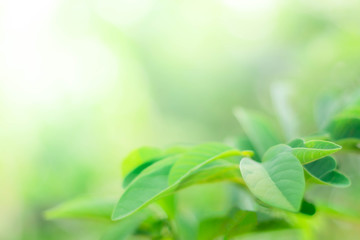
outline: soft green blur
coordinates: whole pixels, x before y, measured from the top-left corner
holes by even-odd
[[[316,130],[315,103],[319,97],[330,95],[348,96],[360,87],[360,1],[334,1],[237,0],[185,0],[181,1],[147,0],[46,0],[39,1],[5,0],[0,3],[0,142],[1,146],[0,167],[0,239],[98,239],[99,229],[105,228],[100,224],[91,222],[63,221],[48,221],[43,218],[43,211],[66,200],[84,196],[120,196],[120,160],[132,149],[143,145],[166,146],[179,143],[197,143],[205,141],[222,141],[239,133],[240,129],[232,112],[238,106],[264,111],[272,116],[282,115],[285,108],[293,112],[294,119],[288,119],[289,126],[288,137],[309,135]],[[333,191],[323,190],[325,198],[333,199],[358,212],[359,178],[355,173],[360,170],[359,159],[349,157],[349,161],[342,161],[342,167],[352,179],[353,185],[350,189]],[[357,239],[352,237],[359,236],[359,222],[326,220],[319,219],[319,232],[330,239]]]

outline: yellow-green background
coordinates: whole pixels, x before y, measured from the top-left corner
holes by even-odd
[[[96,226],[87,227],[80,223],[55,222],[43,220],[43,211],[63,201],[85,195],[118,196],[120,189],[120,160],[132,149],[142,145],[153,145],[163,147],[178,143],[197,143],[205,141],[222,141],[241,132],[232,112],[235,106],[258,109],[274,115],[271,99],[271,89],[279,85],[287,87],[289,103],[300,123],[297,134],[304,135],[315,132],[314,102],[321,94],[339,92],[345,95],[360,87],[360,2],[355,0],[312,1],[308,0],[175,0],[45,0],[37,1],[3,0],[0,4],[0,219],[0,239],[96,239]],[[331,223],[329,239],[351,239],[358,234],[357,224],[345,222],[341,226]],[[352,196],[344,198],[350,208],[356,206],[357,186],[353,179]],[[353,161],[348,169],[359,169],[359,162]]]

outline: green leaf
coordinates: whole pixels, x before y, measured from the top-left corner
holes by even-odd
[[[216,159],[226,157],[240,155],[241,152],[221,144],[209,143],[211,144],[204,144],[194,148],[183,154],[169,157],[153,164],[141,172],[141,174],[134,179],[125,190],[116,206],[112,216],[112,220],[118,220],[128,216],[154,201],[176,190],[183,180],[195,173],[198,169]],[[187,164],[178,164],[178,171],[173,172],[175,177],[180,176],[177,174],[182,173],[180,177],[173,183],[169,183],[170,174],[174,167],[178,162]],[[197,178],[199,183],[203,182],[205,177]],[[193,180],[191,180],[191,185],[197,183]]]
[[[316,213],[316,209],[315,205],[309,202],[304,199],[302,202],[300,212],[306,215],[312,216]]]
[[[327,156],[311,163],[305,164],[304,167],[305,169],[315,176],[316,176],[319,178],[324,175],[325,175],[330,172],[331,172],[336,169],[336,162],[334,158],[330,156]]]
[[[355,105],[343,111],[334,118],[328,125],[326,129],[330,134],[331,138],[341,144],[345,149],[358,150],[360,149],[360,105]]]
[[[128,173],[123,180],[123,188],[126,188],[137,176],[154,163],[161,160],[166,158],[178,154],[174,151],[171,152],[173,153],[167,153],[161,156],[162,157],[155,158],[151,160],[145,162],[141,164]],[[179,151],[178,153],[180,153]]]
[[[48,219],[73,218],[84,218],[99,219],[103,219],[110,220],[111,214],[116,202],[114,199],[92,199],[85,198],[79,199],[69,201],[64,203],[45,212],[45,217]]]
[[[157,197],[163,195],[172,190],[168,184],[168,175],[172,166],[179,156],[173,156],[168,158],[161,161],[155,163],[146,169],[129,185],[120,198],[113,212],[112,216],[112,220],[118,220],[126,217],[134,213],[153,201],[155,201]]]
[[[331,122],[327,129],[330,133],[332,139],[337,140],[343,139],[346,138],[351,138],[360,139],[360,117],[340,117],[342,118],[338,118]]]
[[[158,160],[154,160],[152,161],[148,161],[142,164],[141,164],[137,167],[128,173],[124,179],[122,184],[125,189],[141,172],[148,167],[157,161]]]
[[[287,146],[289,145],[282,144],[278,144],[278,145],[272,147],[268,149],[264,155],[263,154],[262,162],[265,162],[273,159],[280,154],[286,152],[291,153],[292,151],[291,147]]]
[[[152,147],[145,147],[147,146],[139,148],[133,151],[126,157],[123,159],[121,167],[122,175],[124,178],[127,174],[140,165],[144,163],[155,159],[161,157],[162,153],[162,150]]]
[[[246,135],[247,135],[255,149],[257,153],[261,156],[265,153],[267,149],[273,146],[282,142],[280,137],[278,133],[275,129],[270,120],[264,116],[259,114],[246,111],[240,108],[233,111],[236,117],[240,123]]]
[[[294,148],[301,147],[305,147],[305,143],[303,139],[299,138],[297,138],[293,140],[289,143],[287,144],[291,147]]]
[[[241,136],[237,138],[235,143],[234,145],[239,149],[246,149],[254,152],[254,156],[251,158],[259,162],[262,161],[259,159],[261,159],[259,155],[256,151],[251,142],[247,136]]]
[[[345,139],[337,140],[336,143],[340,145],[341,145],[344,150],[355,151],[357,152],[360,151],[360,139],[354,138],[343,138]]]
[[[216,159],[225,158],[233,156],[242,156],[241,151],[237,150],[225,145],[217,143],[210,143],[206,144],[203,144],[196,147],[192,150],[188,152],[186,152],[183,156],[178,159],[172,168],[169,175],[169,185],[172,185],[180,181],[198,169]]]
[[[243,178],[249,189],[258,199],[272,206],[282,209],[294,212],[299,211],[305,188],[305,184],[303,168],[297,158],[288,152],[283,152],[278,154],[271,159],[266,160],[264,163],[260,163],[248,158],[244,158],[240,163],[240,168]]]
[[[219,161],[214,164],[210,164],[196,171],[189,176],[183,179],[177,189],[181,189],[197,184],[216,182],[223,181],[231,181],[239,183],[243,183],[239,169],[238,164],[234,164],[224,161]]]
[[[292,141],[289,145],[293,147],[292,153],[297,157],[302,164],[306,164],[339,151],[342,147],[332,142],[320,140],[313,140],[307,141],[305,142],[300,139],[295,139],[297,140]]]
[[[323,183],[328,184],[337,187],[346,187],[350,185],[350,181],[347,177],[336,170],[336,162],[334,158],[330,156],[328,156],[318,160],[304,165],[304,167],[308,173],[320,183]]]
[[[265,209],[261,210],[261,208],[257,213],[257,219],[258,223],[257,228],[256,230],[261,231],[271,231],[283,229],[290,229],[293,227],[286,218],[277,215],[275,212],[271,211],[266,211]]]

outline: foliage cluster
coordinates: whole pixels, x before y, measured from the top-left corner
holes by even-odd
[[[244,134],[227,143],[212,142],[193,146],[175,146],[164,150],[154,147],[142,147],[131,152],[121,163],[123,191],[116,205],[112,199],[85,199],[69,202],[50,210],[46,214],[48,218],[98,218],[108,220],[109,230],[103,235],[103,239],[221,239],[236,239],[241,236],[255,235],[267,230],[284,230],[295,229],[299,230],[299,238],[314,237],[309,223],[315,215],[326,213],[347,214],[326,204],[316,204],[309,201],[307,191],[310,187],[320,184],[341,188],[350,186],[350,179],[339,171],[336,158],[341,158],[341,154],[350,151],[355,153],[359,150],[360,134],[360,102],[356,102],[340,110],[330,118],[322,120],[323,126],[316,134],[284,143],[285,139],[268,116],[238,108],[234,113],[242,127]],[[200,196],[196,194],[206,187],[205,183],[216,186],[218,195],[224,194],[230,199],[220,211],[214,210],[211,194]],[[185,189],[194,197],[202,197],[201,204],[206,214],[193,212],[193,204],[179,199],[177,195]]]

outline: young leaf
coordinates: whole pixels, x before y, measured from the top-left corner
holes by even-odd
[[[119,220],[137,211],[153,201],[174,191],[180,185],[182,181],[188,177],[201,167],[210,162],[219,158],[241,155],[240,151],[232,149],[224,145],[211,143],[201,145],[183,154],[169,157],[153,164],[149,167],[142,171],[140,175],[136,177],[124,192],[115,208],[112,217],[113,220]],[[174,164],[175,162],[188,163],[187,165],[179,164],[179,171],[174,171],[175,177],[180,176],[177,174],[181,173],[181,176],[173,183],[169,183],[170,174],[170,170],[173,171]],[[200,182],[204,181],[204,178],[197,178]],[[191,184],[195,184],[194,179],[193,179]]]
[[[289,145],[293,147],[292,153],[297,157],[302,164],[306,164],[339,151],[342,147],[332,142],[319,140],[313,140],[307,141],[305,142],[300,139],[295,139],[297,140],[292,141]]]
[[[159,153],[158,157],[151,158],[149,157],[148,160],[145,158],[139,160],[144,161],[144,162],[133,169],[128,173],[127,174],[123,180],[123,187],[126,188],[141,172],[154,163],[161,160],[174,155],[183,153],[187,151],[189,147],[176,146],[168,149],[162,154]],[[156,156],[155,155],[151,155],[146,155],[149,156]]]
[[[231,181],[241,183],[243,183],[238,166],[238,164],[233,164],[225,161],[221,161],[217,163],[210,166],[210,164],[194,172],[194,173],[182,180],[177,190],[188,187],[195,184],[208,183],[212,182],[227,181]]]
[[[83,198],[85,199],[78,199],[67,202],[64,203],[45,212],[45,217],[48,219],[73,218],[84,218],[99,219],[103,219],[110,220],[111,214],[116,202],[114,199],[89,199]]]
[[[249,158],[244,158],[240,163],[240,168],[243,178],[249,189],[255,196],[264,202],[272,206],[294,212],[299,211],[305,188],[305,183],[303,169],[297,158],[288,152],[283,152],[268,160],[261,164]]]
[[[148,167],[157,161],[158,160],[151,160],[153,161],[148,161],[141,164],[137,167],[133,169],[133,170],[129,172],[123,180],[123,182],[122,184],[125,189],[141,172]]]
[[[118,220],[126,217],[134,213],[153,201],[162,194],[166,194],[168,192],[172,190],[168,184],[168,175],[172,166],[179,156],[173,156],[158,162],[157,162],[146,169],[130,184],[120,198],[113,212],[112,216],[112,220]]]
[[[241,151],[232,148],[222,144],[216,143],[209,143],[207,144],[203,144],[194,148],[194,149],[186,153],[176,161],[170,172],[169,177],[169,185],[174,184],[198,169],[216,159],[225,158],[233,156],[242,156]]]
[[[343,117],[335,119],[330,124],[327,129],[330,133],[331,134],[331,138],[335,140],[338,140],[346,138],[353,138],[360,139],[360,116],[354,117],[350,116],[348,117]]]
[[[346,187],[350,185],[350,181],[347,177],[336,170],[336,162],[334,158],[330,156],[328,156],[318,160],[304,165],[304,167],[309,174],[318,181],[318,182],[328,184],[337,187]]]
[[[327,131],[329,132],[332,139],[338,142],[346,149],[355,150],[360,150],[360,107],[359,105],[355,105],[345,110],[339,114],[330,122],[326,128]]]
[[[160,149],[152,147],[142,147],[133,151],[126,157],[123,159],[121,167],[122,175],[124,178],[127,174],[140,165],[144,163],[156,159],[154,158],[158,158],[162,155],[162,151]]]
[[[237,109],[233,112],[240,123],[246,135],[247,135],[255,149],[257,153],[261,156],[265,153],[267,149],[277,144],[281,143],[281,140],[278,134],[274,129],[274,128],[270,122],[267,118],[261,115],[253,113],[248,112],[243,109]]]

